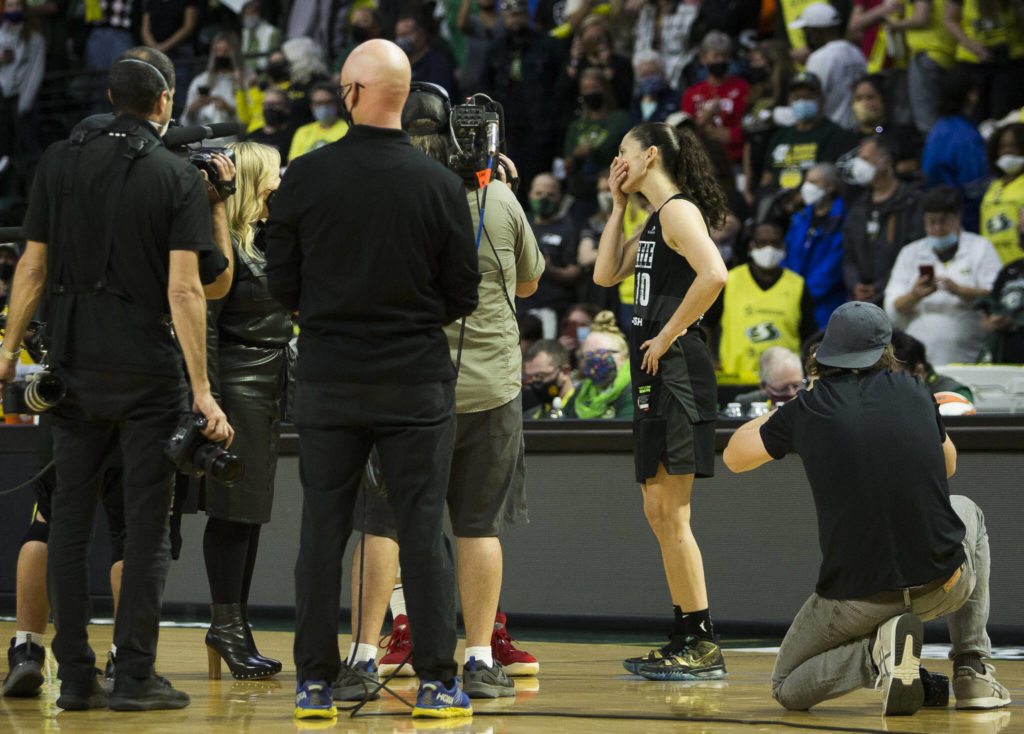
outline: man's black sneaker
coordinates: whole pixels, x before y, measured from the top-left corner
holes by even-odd
[[[505,672],[500,662],[495,659],[490,667],[472,657],[463,667],[463,690],[471,698],[488,698],[515,697],[515,685]]]
[[[352,667],[342,663],[338,679],[331,686],[333,701],[348,701],[379,700],[381,696],[379,690],[379,676],[373,660],[369,660],[355,663]]]
[[[948,706],[949,700],[949,677],[943,674],[930,672],[921,666],[919,670],[924,689],[924,700],[923,707],[944,707]]]
[[[6,697],[33,697],[38,695],[44,679],[42,670],[45,659],[45,649],[30,640],[20,645],[15,646],[16,638],[12,638],[8,652],[9,672],[3,683],[2,690],[2,695]]]
[[[146,678],[138,679],[123,673],[118,673],[115,678],[114,689],[109,701],[109,709],[117,711],[144,711],[166,709],[179,709],[189,706],[190,697],[184,692],[175,690],[166,679],[153,673]]]
[[[94,677],[82,681],[68,680],[62,680],[60,688],[60,694],[55,703],[58,707],[67,711],[81,711],[106,707],[108,703],[108,696]]]

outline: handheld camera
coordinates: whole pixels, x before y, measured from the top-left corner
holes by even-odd
[[[201,432],[207,427],[207,419],[203,415],[190,412],[183,414],[173,434],[164,444],[164,456],[173,462],[180,473],[197,478],[205,473],[225,484],[232,484],[244,476],[244,464],[239,458],[206,438]]]

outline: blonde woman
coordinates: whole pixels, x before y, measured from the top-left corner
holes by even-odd
[[[580,387],[573,395],[564,412],[565,417],[588,419],[602,418],[609,419],[624,419],[633,417],[633,407],[628,346],[624,335],[616,325],[614,313],[606,310],[598,313],[591,322],[589,333],[582,343],[580,366],[584,379]]]
[[[293,332],[291,315],[271,297],[265,286],[261,226],[268,213],[268,201],[280,183],[280,155],[274,148],[256,143],[231,143],[235,155],[236,193],[227,200],[226,211],[236,264],[233,283],[226,297],[208,302],[208,361],[212,390],[238,427],[231,449],[245,463],[245,475],[230,487],[207,476],[204,503],[208,519],[204,537],[204,552],[212,603],[212,623],[206,637],[211,678],[219,678],[221,658],[227,663],[232,675],[238,679],[268,678],[281,670],[281,662],[258,655],[245,615],[261,525],[270,520],[278,447],[280,403],[287,385],[287,346]]]

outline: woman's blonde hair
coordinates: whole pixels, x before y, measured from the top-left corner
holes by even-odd
[[[603,334],[612,338],[616,345],[616,349],[628,358],[628,345],[624,335],[618,327],[614,313],[608,310],[604,310],[595,315],[590,326],[590,334]]]
[[[280,174],[281,159],[278,151],[270,146],[251,142],[233,142],[228,145],[235,153],[236,183],[236,192],[226,200],[226,213],[229,232],[237,241],[239,247],[252,257],[262,260],[263,256],[253,245],[254,233],[251,224],[261,218],[264,203],[260,194],[270,188],[272,180]]]

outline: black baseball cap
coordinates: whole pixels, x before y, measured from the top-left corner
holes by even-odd
[[[815,355],[816,362],[827,366],[850,369],[863,369],[875,365],[892,339],[892,326],[885,312],[877,306],[866,302],[852,301],[839,306],[830,317],[824,337]]]
[[[822,83],[818,76],[813,73],[805,71],[801,71],[794,76],[790,81],[789,88],[791,90],[800,87],[809,88],[821,95],[823,90]]]

